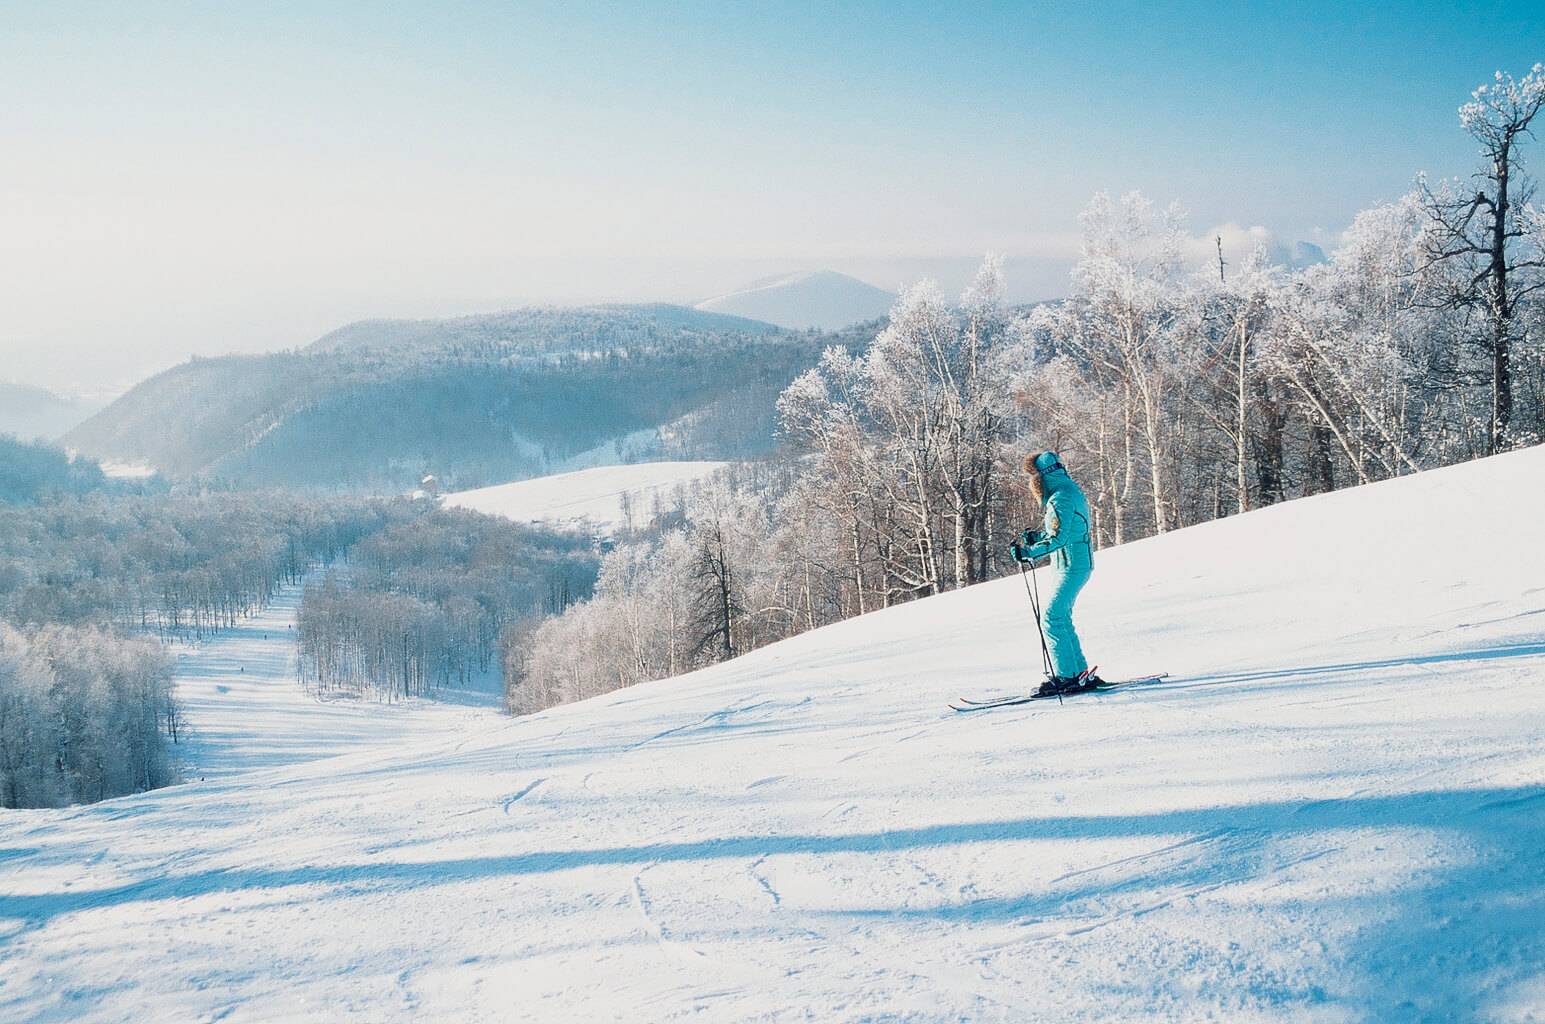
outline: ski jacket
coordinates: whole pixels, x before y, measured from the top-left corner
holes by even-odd
[[[1092,546],[1090,510],[1086,498],[1081,489],[1060,465],[1043,473],[1043,529],[1046,537],[1026,553],[1032,560],[1052,554],[1053,565],[1063,570],[1073,569],[1092,570]]]

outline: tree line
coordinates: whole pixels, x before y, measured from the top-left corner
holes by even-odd
[[[1027,451],[1055,448],[1089,494],[1098,544],[1116,544],[1298,497],[1462,461],[1545,440],[1545,220],[1519,162],[1519,148],[1545,100],[1545,72],[1538,66],[1520,81],[1502,76],[1476,92],[1460,119],[1482,148],[1483,166],[1470,183],[1419,184],[1410,194],[1359,214],[1327,261],[1298,269],[1274,265],[1262,249],[1230,263],[1218,238],[1203,259],[1181,213],[1136,195],[1094,197],[1081,217],[1083,243],[1067,299],[1019,311],[1004,307],[1000,263],[991,258],[956,303],[927,283],[907,290],[867,349],[831,348],[778,399],[782,460],[716,478],[605,557],[594,596],[506,645],[508,705],[527,712],[707,664],[826,623],[987,579],[1007,569],[1006,544],[1034,518],[1017,463]]]
[[[48,625],[24,632],[0,620],[0,808],[55,806],[90,801],[160,787],[175,781],[177,769],[165,741],[178,733],[180,719],[172,688],[172,662],[161,646],[152,639],[117,635],[95,626]]]
[[[0,433],[0,503],[25,504],[66,496],[78,496],[112,489],[120,493],[151,492],[164,488],[157,480],[116,481],[106,477],[99,463],[84,457],[71,455],[57,446],[43,441],[29,441]]]

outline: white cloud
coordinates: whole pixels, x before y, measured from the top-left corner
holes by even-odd
[[[1264,249],[1268,261],[1279,266],[1298,267],[1323,261],[1325,256],[1320,247],[1313,242],[1285,239],[1270,228],[1260,225],[1246,227],[1234,222],[1225,222],[1187,239],[1183,249],[1187,263],[1198,268],[1216,266],[1220,239],[1224,261],[1231,266],[1237,265],[1259,249]]]

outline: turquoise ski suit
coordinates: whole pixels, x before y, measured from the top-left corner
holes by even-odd
[[[1050,555],[1059,572],[1045,606],[1043,622],[1054,674],[1060,677],[1077,677],[1087,670],[1088,665],[1072,621],[1072,612],[1075,601],[1092,574],[1091,518],[1086,496],[1058,462],[1051,470],[1042,470],[1044,539],[1027,550],[1023,556],[1031,560]]]

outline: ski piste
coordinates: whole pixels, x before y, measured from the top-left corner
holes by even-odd
[[[1168,678],[1169,673],[1155,673],[1118,680],[1106,681],[1095,687],[1058,694],[1021,694],[983,700],[961,698],[948,706],[953,710],[959,712],[979,711],[1023,704],[1046,699],[1075,697],[1087,693],[1101,693],[1125,687],[1159,681]]]

